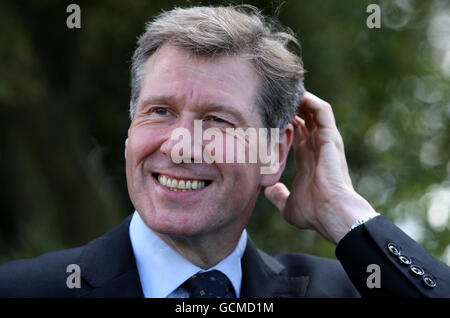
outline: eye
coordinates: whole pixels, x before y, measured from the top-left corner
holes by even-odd
[[[225,123],[225,120],[222,119],[218,117],[214,116],[212,116],[211,119],[212,120],[215,122],[221,123]]]
[[[161,107],[157,107],[153,109],[152,108],[152,113],[154,113],[161,116],[164,116],[169,114],[169,111],[165,108]]]
[[[226,123],[228,122],[223,119],[219,117],[215,116],[207,116],[209,117],[205,118],[205,120],[209,120],[217,123]]]

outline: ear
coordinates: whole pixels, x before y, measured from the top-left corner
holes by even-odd
[[[293,139],[293,133],[294,131],[293,126],[290,122],[280,134],[279,137],[279,142],[275,142],[273,146],[278,148],[278,153],[279,153],[276,171],[270,174],[263,174],[261,178],[261,185],[265,187],[271,186],[277,183],[280,179],[283,172],[285,168],[289,151],[292,145]]]

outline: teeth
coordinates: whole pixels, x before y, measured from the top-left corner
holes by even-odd
[[[165,186],[167,182],[167,180],[166,176],[163,176],[159,175],[158,178],[159,183],[160,183]]]
[[[180,179],[170,178],[164,175],[159,175],[158,178],[158,182],[164,186],[176,192],[183,192],[195,190],[200,189],[205,187],[205,181],[195,180],[184,180]]]

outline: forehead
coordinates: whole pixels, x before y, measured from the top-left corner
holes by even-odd
[[[149,58],[145,66],[145,74],[141,88],[140,101],[143,101],[154,95],[172,96],[178,100],[182,100],[185,105],[193,106],[208,103],[233,105],[243,112],[254,113],[256,109],[255,104],[255,96],[259,87],[259,78],[251,62],[238,55],[209,58],[195,56],[181,49],[165,44]]]

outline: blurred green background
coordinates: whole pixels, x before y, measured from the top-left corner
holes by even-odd
[[[225,3],[214,1],[61,1],[42,0],[38,1],[0,1],[0,156],[1,174],[0,263],[19,258],[32,257],[48,251],[82,245],[111,229],[133,211],[127,192],[124,165],[124,141],[128,130],[129,76],[130,62],[137,36],[143,32],[144,23],[162,10],[169,10],[175,6]],[[407,0],[375,1],[291,0],[282,2],[274,1],[248,1],[270,16],[278,15],[282,24],[293,29],[301,41],[306,70],[306,89],[332,103],[338,125],[345,142],[347,158],[355,188],[381,213],[387,216],[438,258],[450,264],[450,19],[450,2]],[[298,230],[287,224],[273,206],[261,195],[248,229],[251,236],[258,246],[270,253],[289,251],[307,253],[334,258],[334,246],[310,230]],[[368,29],[366,6],[371,3],[381,4],[381,29]],[[68,29],[66,7],[72,2],[81,6],[81,29]],[[289,185],[295,173],[291,156],[282,180]]]

